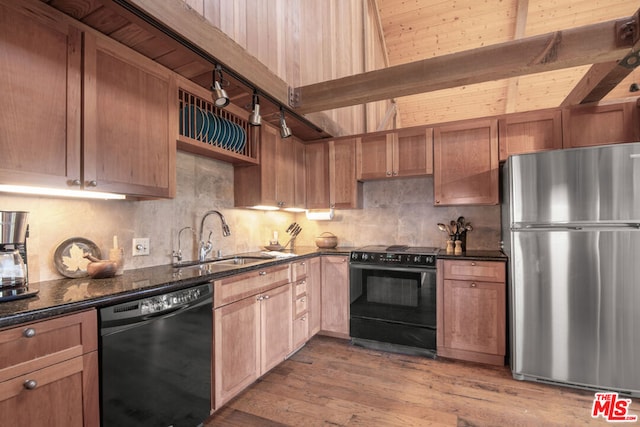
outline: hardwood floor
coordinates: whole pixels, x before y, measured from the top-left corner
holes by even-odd
[[[387,353],[352,346],[347,340],[316,336],[302,350],[278,366],[216,413],[205,425],[209,427],[216,426],[377,426],[567,426],[606,425],[604,418],[592,419],[591,414],[594,392],[514,380],[508,367],[495,367],[443,359],[434,360],[427,358]],[[634,400],[630,409],[630,414],[640,414],[640,405]]]

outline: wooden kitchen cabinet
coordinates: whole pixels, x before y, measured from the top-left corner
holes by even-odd
[[[357,179],[362,181],[397,177],[404,177],[429,175],[433,173],[433,128],[409,128],[391,132],[366,135],[356,139],[356,155]]]
[[[234,198],[236,207],[268,206],[282,208],[305,208],[304,151],[304,146],[300,141],[294,138],[282,139],[277,128],[265,123],[260,128],[260,163],[256,165],[236,165],[234,169]]]
[[[356,180],[356,163],[355,138],[332,141],[316,143],[306,145],[306,158],[307,184],[306,191],[308,209],[325,209],[329,208],[344,209],[354,209],[362,207],[362,183]]]
[[[350,329],[349,324],[349,269],[348,256],[337,256],[332,255],[321,257],[321,304],[322,308],[321,321],[321,334],[344,338],[349,338],[349,333]]]
[[[562,113],[563,131],[563,144],[564,148],[582,147],[615,143],[634,142],[640,141],[640,120],[637,102],[635,101],[609,104],[580,106],[563,109]]]
[[[440,356],[502,366],[505,362],[506,346],[506,305],[505,262],[458,260],[438,260],[437,291],[437,354]]]
[[[0,146],[3,157],[0,173],[0,182],[6,184],[35,185],[56,188],[93,190],[149,197],[172,197],[175,193],[175,137],[177,133],[176,89],[169,70],[104,36],[87,31],[83,32],[69,24],[68,18],[51,9],[34,5],[32,10],[16,2],[15,6],[0,5],[0,37],[5,41],[0,59],[0,71],[3,77],[0,87],[2,92],[0,126],[3,130]]]
[[[322,304],[321,287],[322,289],[321,258],[319,257],[312,257],[307,262],[307,293],[309,296],[309,338],[310,338],[317,334],[321,329]]]
[[[549,109],[523,113],[510,114],[498,120],[499,140],[499,160],[504,161],[511,155],[557,149],[561,149],[563,144],[562,127],[562,113],[560,109]]]
[[[80,426],[91,427],[99,425],[99,400],[97,334],[97,315],[93,310],[20,326],[0,331],[0,407],[3,425],[20,426],[50,425],[61,426]]]
[[[88,33],[84,34],[83,90],[83,158],[85,188],[102,191],[152,197],[175,197],[176,163],[176,142],[178,127],[177,84],[170,70],[106,37]]]
[[[283,360],[291,352],[292,340],[292,292],[289,280],[289,265],[280,265],[229,277],[214,282],[214,350],[213,365],[214,379],[213,383],[214,409],[218,409],[258,378]]]
[[[0,38],[3,42],[0,54],[0,91],[2,95],[0,99],[0,150],[2,157],[0,164],[0,184],[34,185],[62,188],[72,188],[74,181],[81,182],[81,74],[82,66],[81,31],[70,25],[53,21],[44,14],[22,12],[19,1],[11,5],[0,5]]]
[[[484,119],[465,121],[447,125],[439,126],[434,129],[434,202],[435,206],[454,205],[494,205],[499,203],[499,173],[497,119]]]

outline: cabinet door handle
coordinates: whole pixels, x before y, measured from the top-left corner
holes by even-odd
[[[257,296],[256,299],[258,301],[262,301],[263,299],[263,297],[261,296]]]
[[[472,282],[470,286],[473,288],[476,288],[477,286],[475,282],[473,282],[473,284]]]
[[[267,274],[266,271],[260,271],[259,274],[261,276],[265,276]]]
[[[397,176],[398,174],[398,172],[397,171],[393,171],[393,176]]]
[[[471,266],[476,266],[476,264],[477,263],[473,262],[472,261]]]
[[[71,186],[81,186],[81,180],[77,178],[75,179],[70,181],[69,184]]]
[[[300,319],[303,321],[306,321],[306,316],[304,316]]]
[[[266,300],[270,298],[270,296],[269,295],[265,295],[263,298]]]
[[[389,171],[387,171],[386,174],[387,176],[391,176],[393,174]]]
[[[23,332],[23,336],[27,338],[31,338],[35,336],[36,334],[36,330],[33,328],[26,328]]]
[[[302,263],[299,265],[304,266],[306,265],[305,262],[300,262]]]
[[[304,303],[305,301],[304,297],[303,299],[302,297],[301,302]]]
[[[86,182],[87,186],[92,187],[97,187],[98,183],[97,184],[97,180],[92,180],[90,181]]]
[[[28,390],[32,390],[36,388],[37,386],[37,381],[35,380],[26,380],[23,384],[24,388]]]

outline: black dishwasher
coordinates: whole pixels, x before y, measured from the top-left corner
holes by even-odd
[[[176,427],[201,425],[210,415],[211,402],[212,306],[212,283],[207,283],[185,289],[107,307],[100,309],[100,342],[101,426],[106,427],[149,426],[158,427],[171,426]]]

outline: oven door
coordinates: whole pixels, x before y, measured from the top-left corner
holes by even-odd
[[[435,354],[436,346],[436,268],[419,268],[371,265],[352,263],[350,267],[350,334],[354,341],[367,340],[429,350]]]

